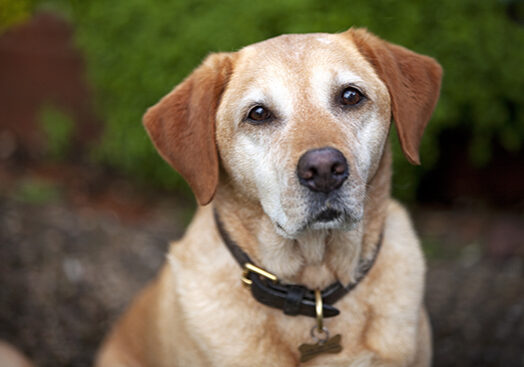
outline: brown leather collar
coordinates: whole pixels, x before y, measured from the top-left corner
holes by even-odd
[[[232,255],[244,270],[244,280],[249,283],[253,297],[259,302],[268,306],[281,309],[287,315],[303,315],[312,317],[316,317],[315,306],[315,295],[314,291],[302,285],[292,284],[284,284],[275,279],[271,280],[266,276],[257,273],[248,269],[254,264],[250,258],[231,238],[225,229],[217,211],[214,207],[214,216],[217,227],[222,239],[230,251]],[[321,293],[323,304],[323,318],[332,317],[337,315],[341,312],[336,308],[333,305],[357,286],[371,269],[376,259],[383,240],[383,230],[371,259],[367,260],[360,258],[358,266],[357,277],[354,281],[345,286],[338,281],[325,288]],[[254,266],[255,269],[264,270]]]

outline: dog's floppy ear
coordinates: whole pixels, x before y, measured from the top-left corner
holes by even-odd
[[[160,154],[174,169],[178,171],[191,187],[199,203],[205,205],[211,201],[215,193],[218,182],[219,171],[218,155],[215,140],[215,117],[220,98],[225,88],[232,70],[231,55],[226,53],[217,53],[209,56],[200,66],[172,91],[146,112],[143,119],[144,125],[156,148]]]
[[[363,29],[351,29],[346,33],[351,35],[357,48],[372,65],[380,78],[387,86],[391,99],[392,114],[397,130],[402,149],[409,162],[413,164],[420,164],[419,153],[419,147],[422,135],[438,100],[442,74],[442,68],[433,58],[415,53],[405,48],[382,40]]]

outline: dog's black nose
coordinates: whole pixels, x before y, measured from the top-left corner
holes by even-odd
[[[326,147],[308,151],[301,156],[298,162],[297,169],[297,173],[300,183],[305,186],[314,191],[328,193],[340,187],[349,175],[349,170],[347,162],[343,154],[337,149],[330,147]]]

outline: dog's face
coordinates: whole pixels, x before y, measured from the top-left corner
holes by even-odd
[[[201,203],[210,202],[218,184],[219,163],[230,185],[247,200],[258,202],[274,224],[277,232],[291,239],[307,229],[350,229],[362,219],[367,185],[375,173],[381,158],[393,114],[404,152],[411,162],[418,163],[418,147],[422,133],[438,97],[441,69],[434,60],[387,43],[359,29],[340,34],[285,35],[249,46],[233,54],[214,54],[186,80],[147,113],[144,120],[151,137],[161,154],[187,179]]]
[[[311,34],[307,35],[286,35],[247,47],[238,53],[233,73],[223,94],[216,118],[216,140],[222,164],[238,190],[253,200],[259,200],[265,212],[271,219],[279,233],[287,237],[294,237],[308,227],[315,229],[350,228],[362,218],[366,184],[375,171],[381,156],[389,128],[391,115],[388,90],[371,66],[348,39],[340,35]]]

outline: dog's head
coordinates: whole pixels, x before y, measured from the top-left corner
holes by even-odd
[[[190,184],[200,204],[206,204],[211,201],[219,183],[219,172],[227,176],[227,182],[246,200],[259,202],[281,235],[293,238],[306,229],[349,229],[362,219],[367,185],[375,173],[380,161],[393,117],[404,154],[411,163],[419,164],[418,149],[422,134],[438,98],[442,70],[435,60],[384,41],[363,30],[351,30],[340,34],[285,35],[249,46],[235,53],[212,54],[184,81],[145,114],[144,123],[158,151]]]

